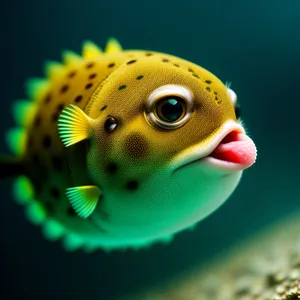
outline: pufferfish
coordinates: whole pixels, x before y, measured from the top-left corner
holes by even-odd
[[[175,233],[191,227],[217,209],[232,193],[240,180],[242,171],[252,165],[256,158],[256,148],[254,143],[247,135],[237,115],[237,97],[234,91],[205,69],[195,64],[171,55],[155,52],[136,50],[123,50],[117,40],[110,38],[104,52],[92,42],[84,42],[82,57],[71,51],[63,52],[63,63],[49,62],[45,66],[46,79],[33,79],[28,81],[27,90],[28,100],[18,101],[13,107],[14,116],[19,126],[8,131],[7,140],[15,155],[1,160],[1,177],[17,176],[14,189],[15,198],[26,207],[27,215],[31,221],[42,226],[44,234],[51,240],[61,239],[67,250],[83,249],[90,251],[100,248],[106,250],[144,247],[158,241],[166,242],[171,240]]]

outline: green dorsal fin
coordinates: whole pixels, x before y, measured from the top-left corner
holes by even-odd
[[[90,118],[79,108],[75,105],[71,104],[65,108],[62,112],[59,118],[58,123],[58,127],[59,135],[64,145],[67,147],[88,138],[90,133],[92,119]]]
[[[83,47],[82,54],[84,58],[92,58],[90,59],[96,58],[103,55],[103,52],[97,45],[90,41],[86,41],[83,43]]]
[[[95,209],[99,199],[101,192],[99,188],[95,186],[82,186],[78,187],[66,188],[66,194],[69,201],[75,211],[80,217],[84,218],[84,219],[89,217]]]
[[[54,61],[46,61],[44,65],[45,73],[47,77],[51,80],[55,78],[59,78],[63,76],[66,72],[66,69],[64,65],[58,62]]]
[[[20,127],[16,127],[8,130],[6,134],[6,140],[9,147],[13,154],[18,155],[20,155],[24,153],[26,143],[27,135],[25,129],[24,129]]]
[[[27,126],[33,118],[34,114],[36,110],[36,107],[33,102],[31,102],[27,100],[17,100],[17,101],[13,103],[13,108],[12,106],[13,114],[14,118],[17,124],[24,126]]]
[[[32,78],[28,80],[27,80],[25,84],[26,88],[26,92],[28,96],[31,100],[35,100],[39,99],[41,95],[45,94],[49,89],[50,85],[49,81],[46,79],[36,78]]]
[[[78,63],[82,62],[82,58],[76,53],[72,51],[66,50],[62,53],[63,62],[67,65],[74,65]]]
[[[114,38],[110,38],[107,43],[105,50],[105,53],[109,53],[107,54],[114,53],[118,53],[123,51],[122,47],[118,41]]]

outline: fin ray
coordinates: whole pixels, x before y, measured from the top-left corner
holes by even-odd
[[[75,105],[71,104],[64,109],[61,114],[58,121],[58,127],[59,135],[64,145],[67,147],[86,139],[89,137],[92,119],[87,116],[82,110]]]
[[[66,194],[69,201],[75,211],[80,217],[85,219],[91,215],[95,209],[98,202],[99,196],[100,198],[101,193],[99,188],[95,186],[81,186],[79,187],[75,187],[67,188],[66,190]]]

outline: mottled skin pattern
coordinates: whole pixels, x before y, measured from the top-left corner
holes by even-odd
[[[205,217],[225,200],[237,185],[241,172],[237,172],[223,180],[223,185],[218,185],[222,174],[211,181],[206,179],[199,184],[206,193],[218,198],[221,193],[225,194],[216,203],[199,205],[198,200],[189,204],[184,196],[198,178],[211,171],[188,168],[174,173],[173,163],[180,154],[196,145],[207,147],[223,124],[230,119],[237,123],[232,104],[225,85],[208,71],[190,62],[166,54],[142,51],[124,51],[117,53],[101,55],[91,58],[83,58],[75,63],[67,64],[61,72],[50,77],[50,87],[37,95],[38,108],[35,116],[28,129],[28,139],[23,159],[27,169],[27,174],[35,188],[35,199],[43,204],[49,218],[59,221],[67,230],[80,238],[87,248],[100,247],[114,248],[132,246],[140,246],[165,238]],[[145,101],[151,92],[159,87],[168,84],[175,84],[188,87],[194,93],[194,111],[190,120],[183,126],[174,130],[162,130],[150,125],[145,116]],[[80,108],[90,117],[96,121],[96,130],[92,138],[67,148],[63,145],[58,135],[57,123],[60,112],[69,104],[74,104]],[[65,188],[82,185],[97,185],[103,192],[95,211],[88,219],[80,219],[70,206],[65,196]],[[104,125],[109,115],[118,121],[118,128],[111,133],[104,131]],[[179,195],[187,204],[177,205],[172,193]],[[182,176],[187,182],[182,185],[182,189],[176,189],[182,183]],[[206,182],[213,182],[208,189],[204,188]],[[215,186],[219,187],[220,191],[216,191]],[[198,213],[203,208],[204,213]]]

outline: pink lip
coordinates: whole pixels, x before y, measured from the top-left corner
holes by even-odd
[[[256,159],[256,147],[253,141],[246,134],[236,131],[231,131],[221,142],[204,160],[211,165],[224,169],[235,170],[243,170],[250,167],[254,163]]]

